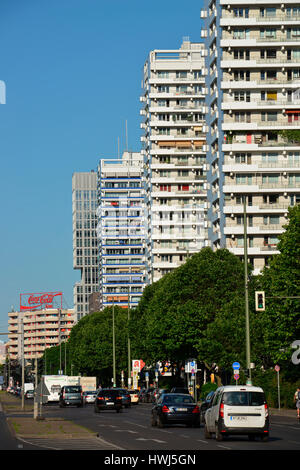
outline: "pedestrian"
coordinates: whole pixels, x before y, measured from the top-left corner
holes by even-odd
[[[296,403],[297,414],[297,418],[300,419],[300,387],[298,387],[296,393],[295,391],[294,399]]]

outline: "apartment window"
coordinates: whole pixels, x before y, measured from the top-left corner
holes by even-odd
[[[171,190],[171,185],[160,185],[160,191],[166,191],[170,192]]]
[[[300,153],[298,152],[289,152],[288,157],[290,166],[291,165],[295,165],[299,166],[300,160]]]
[[[236,153],[235,156],[235,163],[240,164],[240,163],[244,163],[251,164],[251,154],[249,153]]]
[[[157,77],[160,78],[169,78],[169,72],[167,71],[158,71],[157,73]]]
[[[267,17],[275,17],[276,15],[276,8],[274,7],[268,7],[266,8],[260,8],[260,15],[262,18]]]
[[[267,70],[261,70],[260,75],[261,80],[277,80],[277,71],[275,70],[271,70],[265,71]]]
[[[263,29],[265,28],[261,29],[260,30],[260,38],[263,39],[276,39],[276,29],[274,28],[269,28]]]
[[[248,71],[240,70],[236,70],[234,73],[234,80],[237,81],[250,81],[250,71],[246,70]]]
[[[169,93],[169,86],[165,85],[159,85],[157,88],[158,93],[164,93],[162,92]]]
[[[202,77],[202,71],[194,71],[194,79],[198,79]]]
[[[161,121],[169,121],[169,114],[159,114],[158,116],[158,120]]]
[[[277,53],[278,52],[274,49],[262,49],[260,52],[261,59],[276,59]]]
[[[246,184],[251,185],[252,183],[252,175],[250,174],[236,174],[236,184]]]
[[[265,216],[263,217],[263,221],[264,225],[278,225],[280,223],[279,218],[279,216],[271,215],[269,216]]]
[[[237,122],[241,123],[245,122],[250,123],[251,121],[251,113],[247,112],[238,112],[234,113],[234,121]]]
[[[262,112],[261,115],[261,120],[263,121],[267,121],[271,122],[277,121],[277,112]]]
[[[278,159],[278,153],[263,153],[262,156],[262,162],[265,163],[277,163]]]
[[[249,8],[235,8],[234,7],[233,12],[234,17],[239,18],[249,18]]]
[[[176,78],[187,78],[187,71],[177,71],[176,74]]]
[[[158,100],[157,104],[158,104],[159,107],[168,107],[169,105],[169,104],[168,100]]]
[[[277,91],[261,91],[261,100],[263,101],[267,100],[268,101],[277,101]]]
[[[300,181],[300,173],[294,173],[296,174],[291,173],[290,175],[289,173],[289,184],[290,186],[299,185]]]
[[[178,185],[178,191],[188,191],[189,189],[189,185]]]
[[[158,128],[158,134],[161,135],[170,135],[170,128]]]
[[[248,29],[235,29],[237,30],[233,30],[233,39],[249,39],[250,37],[250,30]]]
[[[287,16],[300,16],[300,6],[298,6],[291,8],[292,7],[288,7],[287,6],[286,11]]]
[[[267,174],[262,176],[262,180],[263,184],[278,184],[279,182],[279,175],[277,174]]]
[[[235,92],[234,95],[234,100],[237,101],[241,101],[250,102],[250,92],[246,91],[248,92]]]
[[[294,27],[296,28],[287,28],[287,39],[291,39],[296,37],[300,37],[300,28],[298,27]]]
[[[250,58],[250,51],[248,50],[241,49],[237,49],[235,50],[234,51],[234,59],[237,60],[249,60]]]

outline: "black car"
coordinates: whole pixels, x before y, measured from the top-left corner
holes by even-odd
[[[99,413],[100,411],[109,410],[115,410],[116,412],[120,412],[122,408],[123,398],[118,389],[103,389],[98,392],[94,405],[94,409],[95,413]]]
[[[167,393],[169,394],[163,394],[156,404],[152,409],[151,424],[153,426],[164,427],[164,425],[175,424],[185,424],[189,426],[200,427],[200,415],[199,408],[194,402],[192,396],[184,394]]]
[[[200,408],[200,420],[203,424],[205,422],[204,417],[206,411],[208,407],[209,407],[215,392],[213,391],[212,391],[208,393],[204,400],[205,401],[202,401],[199,408]]]
[[[115,388],[122,397],[122,402],[126,409],[127,408],[131,406],[131,399],[129,391],[126,389],[119,388],[121,389]]]

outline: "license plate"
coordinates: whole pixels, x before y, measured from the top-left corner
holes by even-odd
[[[247,417],[245,416],[232,416],[231,419],[237,421],[247,421]]]
[[[108,402],[105,404],[110,405],[114,405],[114,402]]]
[[[176,411],[187,411],[187,408],[177,408]]]

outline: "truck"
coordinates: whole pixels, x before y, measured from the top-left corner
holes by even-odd
[[[97,383],[96,377],[80,377],[80,383],[83,392],[91,391],[95,391],[97,387],[96,386],[96,381]]]
[[[62,387],[69,384],[72,385],[80,385],[80,377],[76,376],[56,375],[42,375],[42,387],[43,403],[59,402],[59,395]]]
[[[81,385],[83,391],[92,391],[96,390],[96,377],[67,376],[65,375],[42,375],[42,387],[43,403],[48,403],[59,402],[59,395],[62,387],[68,385]]]

